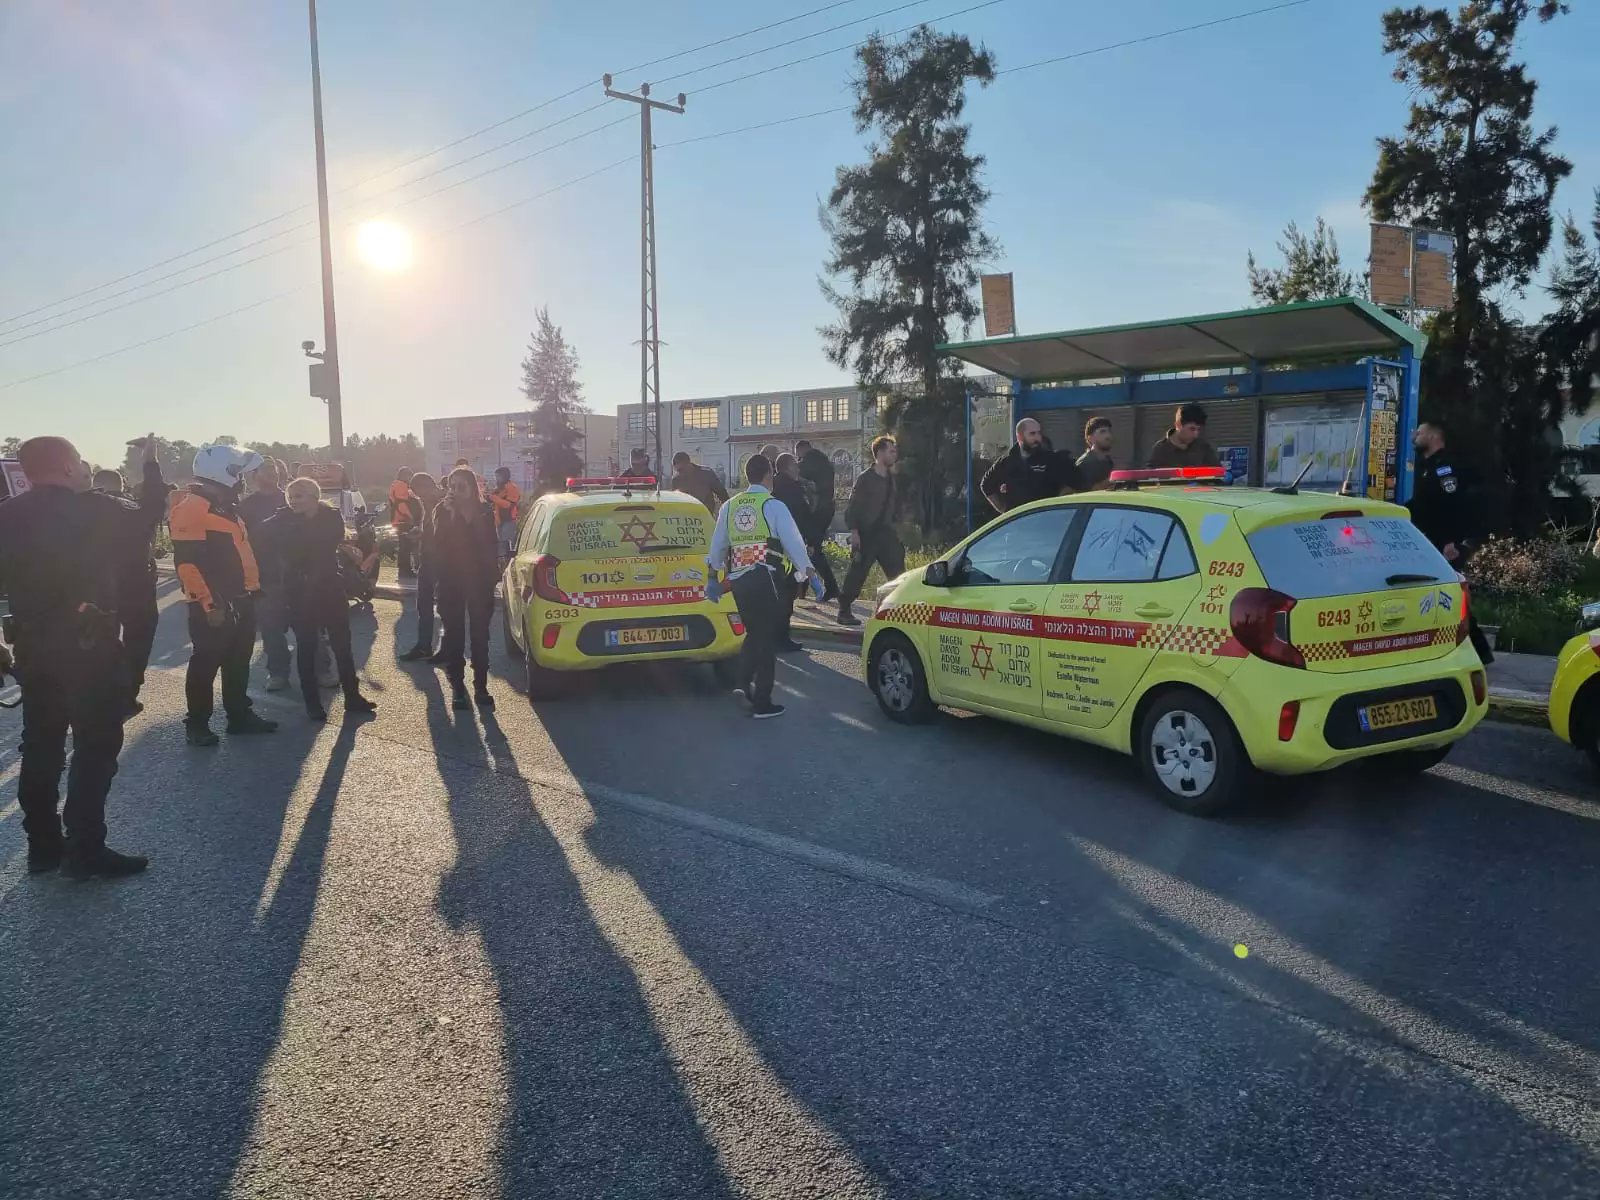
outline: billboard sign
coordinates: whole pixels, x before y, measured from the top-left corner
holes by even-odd
[[[1013,274],[1006,273],[980,276],[980,285],[986,337],[1016,335]]]

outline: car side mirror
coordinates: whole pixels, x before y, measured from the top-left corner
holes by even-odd
[[[924,572],[923,581],[925,585],[936,587],[945,587],[949,585],[951,574],[950,564],[944,560],[937,560],[928,564]]]

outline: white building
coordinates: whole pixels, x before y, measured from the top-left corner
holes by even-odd
[[[526,409],[507,413],[426,419],[423,428],[425,470],[442,480],[457,461],[464,458],[481,477],[489,478],[500,465],[511,469],[513,481],[525,489],[536,485],[537,467],[533,459],[532,413]],[[572,419],[582,438],[575,446],[584,461],[584,475],[607,476],[617,473],[617,417],[611,414],[582,413]]]

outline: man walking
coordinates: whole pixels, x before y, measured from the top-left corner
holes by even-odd
[[[1208,467],[1220,466],[1220,457],[1204,436],[1207,420],[1205,409],[1197,403],[1188,403],[1181,406],[1176,412],[1173,426],[1162,439],[1155,444],[1149,455],[1148,464],[1150,468]]]
[[[804,485],[799,474],[797,458],[793,454],[783,453],[778,455],[772,477],[771,494],[788,510],[798,530],[803,530],[811,512]],[[792,622],[795,603],[802,585],[790,570],[775,579],[780,603],[780,619],[774,645],[778,653],[794,653],[805,648],[792,637]]]
[[[1086,449],[1076,462],[1081,490],[1101,490],[1110,487],[1110,473],[1116,469],[1112,454],[1114,436],[1112,423],[1107,417],[1099,416],[1090,419],[1085,425],[1084,436]]]
[[[266,522],[287,505],[276,460],[266,459],[248,478],[249,492],[239,503],[238,510],[256,557],[260,587],[255,606],[257,622],[267,666],[267,692],[278,692],[289,688],[290,651],[287,639],[289,616],[284,594],[281,566],[265,533]]]
[[[402,579],[415,578],[416,570],[414,559],[415,519],[415,501],[410,484],[412,473],[408,467],[402,466],[388,489],[388,502],[390,523],[396,535],[397,578]]]
[[[122,744],[128,682],[116,615],[118,546],[142,535],[143,517],[129,501],[90,491],[89,470],[71,443],[55,436],[24,441],[17,454],[31,490],[0,504],[0,585],[10,600],[16,655],[0,640],[0,674],[16,674],[21,685],[23,713],[18,801],[28,842],[27,868],[34,873],[57,869],[75,879],[128,875],[145,869],[148,860],[110,850],[105,844],[104,806]],[[57,805],[69,731],[74,745],[64,810],[58,816]]]
[[[415,595],[417,630],[413,646],[400,656],[401,661],[416,661],[428,659],[438,665],[444,661],[441,655],[436,654],[433,645],[436,602],[436,574],[433,559],[433,513],[444,496],[432,476],[425,473],[417,473],[410,479],[410,487],[420,511],[416,526],[417,548],[417,586]]]
[[[1023,418],[1016,424],[1013,446],[987,470],[980,483],[980,490],[996,512],[1003,513],[1035,500],[1071,493],[1081,489],[1076,466],[1065,454],[1057,454],[1035,419]]]
[[[495,517],[497,542],[502,566],[513,557],[520,517],[521,491],[512,481],[510,468],[500,465],[495,472],[495,486],[489,496]]]
[[[237,509],[239,481],[264,463],[260,454],[225,445],[203,446],[196,454],[192,469],[194,481],[187,489],[172,495],[169,521],[177,573],[189,602],[188,622],[192,651],[186,678],[187,705],[186,739],[191,746],[215,746],[219,739],[208,725],[214,710],[216,681],[220,673],[229,735],[274,733],[278,725],[255,714],[248,698],[249,669],[256,633],[255,598],[260,589],[259,571],[247,530]]]
[[[1459,573],[1464,571],[1481,535],[1481,516],[1478,510],[1476,490],[1446,449],[1446,429],[1441,421],[1420,422],[1413,436],[1413,446],[1416,453],[1416,480],[1414,493],[1407,506],[1416,528]],[[1494,655],[1474,616],[1469,610],[1469,633],[1475,650],[1486,665],[1494,661]]]
[[[687,452],[679,451],[673,457],[673,474],[669,485],[674,489],[686,493],[705,505],[712,514],[716,514],[721,506],[729,497],[715,473],[695,463]]]
[[[707,562],[713,577],[726,568],[738,611],[746,629],[740,660],[741,687],[737,690],[751,705],[754,718],[764,719],[781,715],[786,709],[771,700],[781,615],[777,575],[799,573],[808,579],[814,575],[800,532],[786,506],[775,501],[767,487],[773,466],[759,452],[746,463],[747,488],[722,506],[712,535]]]
[[[838,624],[860,626],[860,620],[853,614],[852,607],[873,564],[877,563],[889,580],[904,572],[904,549],[893,526],[897,500],[893,469],[898,456],[897,444],[891,435],[880,435],[871,442],[873,465],[856,478],[846,510],[845,522],[850,531],[851,561],[839,598]]]
[[[452,689],[452,705],[458,712],[471,709],[475,700],[480,709],[493,709],[496,704],[488,689],[488,656],[489,628],[494,606],[494,586],[500,574],[493,510],[480,496],[476,477],[470,469],[457,469],[449,476],[449,494],[433,515],[432,552],[439,610],[444,628],[441,652]],[[470,700],[465,688],[465,668],[469,646],[476,693]]]
[[[810,518],[802,528],[809,553],[824,585],[823,602],[837,602],[839,589],[824,548],[836,512],[835,471],[831,460],[808,441],[801,440],[795,443],[801,477],[813,484],[816,490],[816,501]]]

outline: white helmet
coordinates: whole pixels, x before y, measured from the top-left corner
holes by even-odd
[[[265,459],[257,452],[227,445],[205,445],[196,453],[191,471],[196,478],[213,482],[227,488],[233,488],[239,485],[245,474],[260,467]]]

